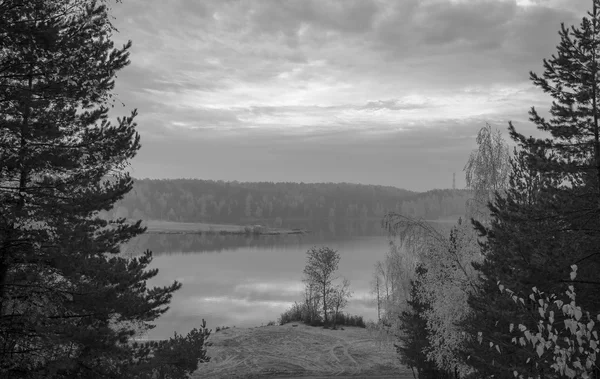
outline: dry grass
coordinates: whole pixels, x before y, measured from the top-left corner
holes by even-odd
[[[196,379],[203,378],[238,378],[336,376],[358,376],[363,377],[381,375],[393,375],[397,378],[412,378],[412,373],[406,368],[400,366],[391,340],[384,341],[367,329],[355,327],[346,327],[342,330],[333,330],[307,326],[300,323],[290,323],[282,326],[268,326],[252,328],[231,328],[212,334],[210,340],[213,344],[208,351],[211,361],[202,365],[192,377]]]

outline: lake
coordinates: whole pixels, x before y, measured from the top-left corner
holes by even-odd
[[[161,286],[170,284],[174,280],[181,282],[184,286],[174,294],[169,311],[156,321],[156,328],[148,332],[147,339],[164,339],[172,336],[174,331],[182,335],[200,324],[203,317],[209,328],[214,330],[216,326],[245,327],[259,326],[278,319],[281,313],[303,298],[303,272],[306,262],[306,252],[313,246],[327,246],[338,251],[341,257],[337,274],[350,280],[353,295],[345,311],[351,314],[362,315],[366,321],[377,319],[376,301],[371,291],[371,283],[375,262],[383,260],[389,248],[389,240],[383,230],[375,223],[362,228],[350,229],[343,226],[330,226],[313,228],[313,233],[306,235],[266,236],[180,235],[142,235],[131,241],[123,250],[125,254],[135,254],[148,249],[153,250],[154,258],[151,268],[159,268],[159,275],[149,282],[150,286]]]

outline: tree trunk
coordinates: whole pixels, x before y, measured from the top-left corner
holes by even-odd
[[[334,329],[336,328],[337,318],[339,309],[340,308],[336,306],[334,311],[333,318],[333,327]]]
[[[379,285],[379,278],[377,275],[376,282],[377,301],[377,306],[378,322],[382,321],[381,320],[380,311],[380,304]]]
[[[599,124],[597,108],[597,69],[597,58],[594,49],[592,64],[592,72],[594,76],[592,87],[593,105],[594,149],[594,155],[596,167],[596,173],[598,182],[597,185],[597,193],[598,209],[600,209],[600,143]],[[594,36],[596,36],[597,8],[595,0],[593,3],[593,21]]]
[[[324,319],[324,324],[327,325],[328,323],[327,309],[326,296],[326,285],[324,282],[323,287],[323,301]]]

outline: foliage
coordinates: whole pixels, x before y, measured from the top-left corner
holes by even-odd
[[[321,302],[322,294],[319,290],[318,285],[307,278],[304,279],[305,286],[304,305],[302,318],[307,324],[312,325],[322,325],[323,321],[320,311],[322,304]]]
[[[278,320],[278,325],[284,325],[291,322],[301,322],[313,326],[323,326],[324,324],[321,318],[311,319],[308,317],[309,311],[306,303],[299,303],[295,302],[290,308],[281,314]],[[340,311],[335,318],[335,325],[354,326],[365,328],[366,325],[362,316],[346,314]]]
[[[210,335],[210,331],[206,327],[206,323],[203,319],[201,329],[194,328],[185,336],[176,333],[168,340],[156,341],[152,341],[140,343],[135,342],[132,346],[136,354],[133,358],[127,373],[123,377],[134,379],[159,379],[186,378],[198,369],[199,364],[211,361],[207,354],[207,347],[211,345],[207,340]]]
[[[478,132],[476,141],[479,147],[472,152],[465,166],[467,187],[473,190],[474,194],[469,205],[469,213],[471,216],[481,220],[485,219],[489,216],[487,210],[487,203],[491,201],[494,193],[505,189],[508,183],[508,178],[510,170],[510,153],[508,145],[504,140],[500,131],[492,131],[491,125],[487,124]]]
[[[340,312],[343,309],[347,306],[349,298],[353,295],[349,288],[350,284],[349,280],[344,277],[342,283],[333,287],[330,296],[330,305],[333,312],[333,327],[335,328]]]
[[[130,41],[120,49],[113,46],[109,10],[104,1],[72,0],[27,1],[5,0],[0,3],[0,172],[0,378],[87,378],[128,377],[133,372],[132,363],[140,367],[157,367],[171,349],[200,344],[207,335],[199,331],[164,344],[150,355],[128,343],[133,335],[152,329],[154,320],[167,311],[172,294],[182,286],[177,281],[165,287],[150,288],[145,284],[159,273],[156,269],[148,270],[153,255],[148,251],[132,260],[119,256],[120,245],[144,231],[140,223],[128,224],[122,218],[108,222],[98,217],[99,212],[108,211],[132,189],[133,181],[125,170],[141,146],[135,123],[136,111],[112,124],[108,118],[109,109],[114,106],[113,90],[116,73],[129,64]],[[191,370],[192,360],[205,358],[203,350],[199,349],[185,356],[186,364],[169,368],[173,372]]]
[[[468,296],[476,290],[478,281],[476,272],[470,264],[481,260],[480,250],[477,244],[477,239],[472,225],[460,221],[451,231],[447,246],[434,246],[422,260],[425,271],[420,277],[419,295],[423,301],[429,304],[429,308],[425,314],[429,331],[429,338],[430,346],[426,356],[440,369],[449,372],[455,371],[465,376],[473,371],[470,367],[462,358],[461,353],[466,337],[463,329],[460,325],[471,312],[468,302]]]
[[[420,301],[429,304],[428,310],[423,316],[430,331],[427,335],[429,339],[427,357],[440,370],[450,372],[456,371],[463,375],[471,372],[470,366],[464,362],[460,353],[466,336],[459,325],[466,317],[470,311],[467,303],[468,295],[476,289],[477,274],[470,264],[482,259],[473,227],[459,219],[459,223],[452,228],[446,237],[443,230],[439,230],[427,223],[397,214],[389,214],[383,221],[384,226],[390,231],[391,235],[399,238],[401,246],[397,251],[404,254],[403,265],[405,272],[409,270],[416,274],[416,267],[422,267],[424,271],[420,278],[419,293]],[[402,320],[397,317],[402,311],[401,305],[395,304],[390,309],[391,320]],[[395,275],[397,283],[402,283],[405,279],[398,275],[400,269]],[[402,328],[402,325],[395,325],[395,329]]]
[[[481,376],[494,374],[509,377],[508,372],[516,371],[526,376],[548,375],[548,368],[525,365],[523,358],[530,354],[512,343],[512,336],[508,331],[511,324],[522,325],[529,330],[537,330],[536,318],[537,308],[533,299],[525,298],[525,307],[515,309],[510,307],[510,300],[497,292],[497,282],[506,283],[519,297],[533,287],[546,289],[547,293],[558,293],[567,279],[564,274],[566,268],[578,263],[578,305],[596,315],[600,310],[600,286],[597,278],[600,267],[600,256],[596,248],[600,242],[600,144],[599,111],[597,101],[600,88],[598,80],[599,57],[597,53],[600,42],[600,0],[594,0],[592,9],[578,27],[568,28],[562,25],[557,53],[544,62],[544,72],[541,76],[530,72],[532,83],[553,98],[549,119],[543,118],[533,106],[528,114],[538,130],[550,133],[550,138],[523,137],[509,122],[510,137],[519,145],[518,155],[513,161],[514,171],[505,197],[496,196],[490,207],[492,219],[488,227],[476,223],[478,231],[488,239],[482,248],[486,259],[475,268],[481,270],[483,282],[478,292],[473,294],[468,301],[475,313],[464,324],[467,331],[484,333],[503,353],[499,355],[488,349],[482,349],[476,341],[465,352]]]
[[[597,53],[600,43],[600,0],[592,0],[592,10],[582,21],[580,26],[569,29],[562,25],[559,33],[561,40],[557,48],[557,54],[544,61],[544,72],[542,76],[530,73],[532,83],[554,98],[550,110],[551,118],[547,120],[539,115],[535,108],[530,109],[530,120],[542,131],[551,133],[552,138],[527,138],[517,132],[511,123],[509,129],[512,137],[522,147],[531,170],[544,178],[544,184],[541,188],[535,218],[553,218],[546,230],[562,247],[562,256],[568,256],[567,260],[562,260],[556,270],[564,270],[572,264],[585,261],[578,273],[581,281],[590,281],[589,285],[580,286],[579,298],[582,305],[592,312],[600,311],[600,288],[596,280],[600,264],[600,256],[597,252],[597,245],[600,241],[600,137],[600,111],[597,99],[600,92],[599,72],[600,68],[600,58]],[[569,254],[565,254],[565,247],[569,248]]]
[[[499,371],[517,369],[522,360],[518,356],[523,353],[510,343],[512,336],[504,332],[510,323],[516,320],[531,327],[535,327],[531,322],[536,310],[531,308],[515,309],[510,307],[510,300],[497,292],[497,282],[509,283],[517,293],[523,293],[538,283],[556,291],[561,277],[560,271],[568,257],[563,252],[563,245],[553,238],[549,238],[548,229],[555,220],[549,219],[536,219],[535,214],[539,199],[542,194],[540,188],[545,186],[544,180],[527,166],[523,152],[519,151],[512,159],[511,165],[510,184],[504,196],[496,196],[494,203],[490,205],[491,221],[488,227],[476,222],[476,229],[485,239],[482,244],[483,262],[473,262],[473,266],[480,274],[482,280],[478,283],[478,289],[469,295],[468,304],[473,311],[461,324],[468,336],[475,336],[480,332],[486,333],[505,353],[500,358],[491,349],[482,349],[475,339],[471,339],[464,352],[463,358],[469,358],[469,362],[482,376],[495,374]]]
[[[416,368],[417,373],[416,377],[420,379],[435,379],[447,376],[447,372],[441,372],[436,367],[435,363],[430,361],[427,356],[427,351],[431,350],[430,339],[430,331],[427,326],[426,314],[431,311],[431,306],[420,299],[420,288],[421,284],[420,279],[427,270],[421,265],[418,265],[416,272],[416,279],[411,281],[411,289],[410,298],[406,300],[409,309],[403,311],[398,315],[399,325],[396,334],[399,343],[394,343],[399,356],[400,362],[413,370],[413,375]]]
[[[356,315],[352,315],[345,313],[340,312],[336,314],[335,319],[335,325],[354,326],[364,328],[366,328],[366,325],[362,316]]]
[[[304,269],[304,273],[309,286],[314,288],[321,298],[323,310],[323,316],[325,324],[328,325],[328,312],[330,305],[331,295],[334,288],[332,282],[336,279],[333,275],[338,268],[338,264],[340,260],[340,256],[337,251],[326,247],[317,248],[313,247],[307,251],[307,263]]]
[[[471,311],[468,301],[469,296],[478,291],[479,276],[473,265],[483,259],[479,245],[480,241],[472,224],[460,221],[450,230],[445,230],[405,214],[390,212],[382,219],[382,226],[389,231],[390,235],[399,239],[399,247],[395,251],[399,256],[390,255],[385,264],[378,263],[376,270],[376,284],[379,290],[392,276],[394,282],[393,301],[387,306],[385,320],[403,320],[398,315],[402,310],[403,304],[397,300],[402,297],[406,299],[407,283],[414,278],[416,267],[420,266],[425,270],[420,281],[418,296],[422,302],[429,305],[427,312],[421,316],[426,322],[428,343],[427,351],[422,352],[441,371],[464,375],[472,374],[473,370],[463,355],[464,344],[470,337],[465,331],[464,324]],[[510,171],[508,148],[500,133],[492,133],[491,125],[479,131],[477,142],[480,148],[472,153],[466,166],[468,184],[474,191],[474,203],[488,202],[489,195],[506,187],[507,176]],[[481,206],[471,208],[470,214],[474,214]],[[396,329],[405,327],[400,323]]]
[[[278,325],[284,325],[290,322],[295,322],[293,321],[302,322],[306,322],[307,318],[305,318],[305,310],[306,306],[304,303],[300,303],[294,302],[294,304],[287,310],[283,312],[280,316],[278,320]]]
[[[398,316],[405,306],[405,300],[409,298],[411,289],[410,282],[411,278],[413,278],[417,262],[414,256],[405,253],[402,246],[399,247],[394,241],[390,241],[390,247],[385,257],[384,261],[378,261],[375,265],[374,278],[372,282],[372,288],[376,298],[378,309],[378,322],[380,326],[386,329],[394,328],[398,318]]]
[[[589,312],[585,312],[576,303],[575,287],[569,284],[566,292],[567,300],[559,300],[555,294],[548,296],[534,287],[528,298],[537,306],[539,315],[535,328],[530,328],[520,323],[510,323],[508,330],[513,334],[512,343],[524,349],[530,350],[529,354],[523,356],[525,365],[535,366],[538,372],[557,372],[561,377],[590,379],[599,373],[598,359],[600,351],[600,341],[598,335],[598,326]],[[520,307],[526,307],[527,302],[498,281],[500,292],[508,296]],[[577,265],[571,265],[570,280],[575,280],[577,273]],[[520,379],[526,378],[522,372],[514,370],[510,373]],[[482,333],[478,339],[480,343],[488,339]],[[499,346],[491,340],[489,343],[502,353]],[[596,315],[595,321],[600,321],[600,315]],[[533,379],[533,375],[527,378]]]

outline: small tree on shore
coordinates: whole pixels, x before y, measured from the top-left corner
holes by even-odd
[[[330,305],[333,311],[333,327],[335,328],[339,313],[339,311],[343,309],[347,306],[349,298],[352,296],[352,291],[349,290],[350,283],[348,279],[344,278],[341,284],[334,287],[331,293]]]
[[[325,324],[328,324],[328,313],[329,306],[328,302],[333,289],[334,274],[338,267],[340,257],[337,251],[326,247],[318,248],[314,247],[307,251],[307,263],[305,267],[304,272],[307,281],[316,287],[322,299],[324,319]]]
[[[305,284],[305,314],[302,318],[307,321],[304,322],[312,325],[320,322],[319,312],[321,300],[321,295],[316,285],[306,279],[304,280]]]

